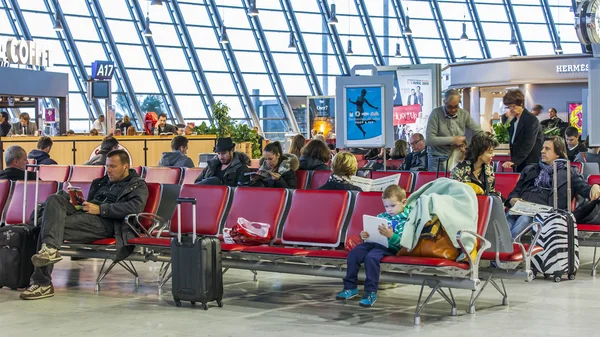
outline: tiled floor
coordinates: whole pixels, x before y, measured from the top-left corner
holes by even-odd
[[[121,268],[108,276],[98,294],[94,293],[94,280],[101,263],[96,260],[71,261],[67,259],[56,266],[54,275],[57,295],[53,298],[27,302],[18,299],[18,292],[0,288],[0,337],[33,336],[145,336],[234,336],[238,337],[349,336],[487,336],[598,336],[600,329],[600,277],[595,279],[590,276],[591,249],[583,248],[582,261],[584,265],[575,281],[564,281],[557,284],[547,280],[537,280],[532,283],[513,281],[507,282],[510,299],[510,306],[500,306],[500,297],[491,286],[480,298],[475,315],[466,314],[469,295],[468,291],[454,291],[460,309],[457,317],[449,317],[449,306],[437,295],[423,313],[421,326],[413,326],[414,307],[418,296],[418,286],[406,286],[380,291],[380,298],[375,307],[368,309],[359,308],[357,299],[342,303],[333,299],[335,293],[340,290],[341,280],[267,273],[259,273],[259,282],[253,282],[251,272],[230,270],[225,275],[225,291],[224,308],[217,308],[215,303],[207,312],[200,307],[192,308],[187,303],[181,308],[174,307],[168,283],[163,296],[158,295],[156,282],[158,263],[135,264],[141,274],[142,287],[135,289],[131,277]]]

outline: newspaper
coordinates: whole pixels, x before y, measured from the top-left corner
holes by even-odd
[[[519,200],[515,204],[509,211],[509,215],[523,215],[533,217],[538,213],[551,211],[553,209],[552,207],[535,203]]]
[[[396,174],[378,179],[371,179],[355,176],[351,177],[352,184],[359,187],[364,191],[368,192],[369,191],[376,191],[381,192],[385,190],[388,186],[393,185],[397,185],[400,178],[400,174]]]

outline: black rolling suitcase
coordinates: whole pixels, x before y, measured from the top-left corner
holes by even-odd
[[[178,198],[177,212],[179,221],[177,237],[171,240],[172,290],[173,298],[177,307],[181,306],[181,301],[190,301],[194,306],[196,302],[202,303],[205,310],[208,310],[208,302],[217,301],[218,306],[222,308],[223,286],[223,281],[220,240],[216,237],[197,237],[196,232],[196,200],[189,198]],[[181,235],[181,203],[191,203],[193,211],[193,235]]]
[[[11,225],[0,228],[0,287],[8,287],[12,289],[25,288],[29,286],[30,280],[34,267],[31,261],[31,257],[36,253],[37,243],[40,229],[37,226],[37,212],[39,181],[37,178],[37,171],[36,169],[35,204],[36,204],[33,225],[27,224],[27,216],[26,212],[27,198],[27,170],[25,174],[23,197],[23,217],[22,224],[18,225]]]
[[[580,263],[579,258],[579,250],[577,230],[577,226],[575,218],[571,212],[571,173],[570,162],[567,160],[557,160],[554,164],[553,188],[554,190],[554,209],[549,212],[537,213],[533,220],[542,224],[542,229],[538,238],[534,244],[543,247],[544,251],[536,255],[532,259],[532,268],[534,275],[541,272],[545,278],[553,278],[555,282],[561,282],[562,276],[567,275],[569,280],[574,280]],[[566,163],[567,169],[567,210],[562,210],[558,209],[557,162],[562,161]]]

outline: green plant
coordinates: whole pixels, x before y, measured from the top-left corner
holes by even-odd
[[[217,131],[217,137],[221,138],[230,136],[232,131],[235,127],[235,123],[231,119],[229,115],[230,108],[225,104],[220,101],[213,105],[213,117],[214,121]]]
[[[493,125],[493,130],[499,143],[501,144],[505,144],[509,143],[509,136],[508,129],[510,125],[510,122],[508,122],[503,124],[501,123],[497,123]]]
[[[211,125],[210,126],[205,123],[207,122],[202,122],[202,124],[198,126],[194,127],[194,130],[198,135],[217,134],[217,129],[215,126]]]
[[[232,139],[235,143],[250,142],[252,145],[252,158],[260,158],[262,155],[261,150],[260,137],[256,131],[251,128],[246,124],[235,124],[231,134]]]
[[[559,127],[555,127],[553,128],[549,128],[544,130],[543,133],[546,136],[559,136],[561,135],[561,131]]]
[[[158,115],[164,112],[163,109],[163,103],[161,97],[156,95],[148,95],[143,101],[140,107],[142,111],[146,113],[149,112],[154,112]]]

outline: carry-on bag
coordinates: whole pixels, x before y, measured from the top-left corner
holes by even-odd
[[[35,215],[33,225],[28,224],[26,211],[27,205],[27,171],[26,169],[23,187],[23,214],[22,223],[18,225],[10,225],[0,228],[0,287],[8,287],[12,289],[25,288],[29,286],[31,276],[33,272],[34,268],[31,258],[36,252],[37,248],[37,243],[40,229],[37,225],[37,211],[39,183],[37,165],[35,168],[36,180],[34,198],[35,202],[34,213]],[[33,165],[26,165],[30,167]]]
[[[538,272],[544,274],[545,278],[553,278],[555,282],[560,282],[563,275],[567,275],[569,280],[574,280],[579,266],[579,249],[577,231],[577,226],[575,218],[571,212],[571,169],[569,160],[558,160],[554,161],[553,184],[554,202],[552,211],[537,213],[533,220],[542,224],[541,232],[538,238],[534,244],[543,248],[545,250],[532,257],[532,269],[535,276]],[[558,209],[558,162],[565,162],[567,169],[567,210],[562,210]]]
[[[223,287],[223,279],[220,240],[216,237],[198,237],[196,230],[196,200],[192,198],[178,198],[177,203],[178,229],[177,236],[171,240],[172,286],[172,293],[176,306],[181,306],[181,301],[190,301],[193,306],[197,302],[202,303],[204,309],[208,311],[208,302],[216,301],[219,307],[222,307]],[[181,228],[181,203],[191,203],[192,211],[192,235],[182,235]]]

